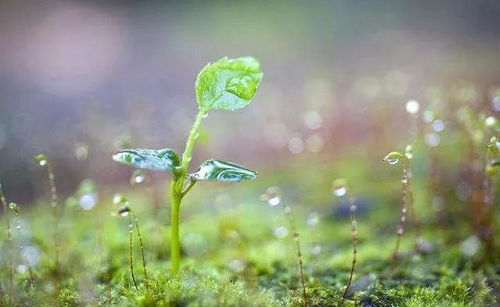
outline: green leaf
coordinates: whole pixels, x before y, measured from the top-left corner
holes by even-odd
[[[225,57],[212,64],[208,64],[202,69],[198,75],[195,86],[196,90],[196,98],[200,109],[205,110],[217,109],[236,110],[244,107],[249,104],[254,95],[263,76],[261,71],[259,62],[253,57],[245,57],[234,59],[229,59]]]
[[[211,159],[202,163],[196,173],[190,174],[190,178],[193,180],[205,180],[225,182],[239,182],[243,180],[250,180],[254,179],[257,175],[255,171],[246,168],[242,166],[232,162]]]
[[[166,149],[155,150],[147,149],[125,149],[118,152],[117,154],[113,155],[113,160],[118,162],[132,166],[136,168],[145,169],[160,170],[173,171],[175,167],[180,166],[180,160],[177,154],[174,150],[166,148]]]

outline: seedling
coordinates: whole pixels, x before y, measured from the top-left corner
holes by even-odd
[[[59,266],[59,247],[58,220],[58,213],[57,206],[58,200],[57,191],[55,183],[55,177],[52,165],[47,155],[43,154],[38,154],[34,156],[35,161],[42,167],[47,167],[47,172],[50,190],[51,196],[51,201],[52,215],[54,227],[53,234],[54,256],[54,266],[56,274],[59,274],[60,271]]]
[[[352,283],[355,267],[357,260],[357,249],[358,237],[356,213],[357,208],[354,202],[355,198],[350,195],[347,188],[347,184],[345,179],[336,179],[333,183],[333,191],[336,196],[347,196],[349,204],[349,216],[351,224],[352,250],[352,260],[350,272],[348,281],[342,296],[345,300],[347,297],[347,295]]]
[[[134,268],[133,247],[134,243],[133,238],[133,231],[135,227],[140,246],[141,252],[143,270],[146,288],[148,287],[147,280],[148,280],[147,269],[144,252],[144,246],[141,234],[137,217],[133,210],[129,207],[129,203],[126,198],[119,194],[115,194],[113,199],[113,203],[119,207],[117,212],[119,216],[128,217],[129,221],[129,264],[131,272],[132,280],[137,291],[138,289],[137,282],[135,276]]]
[[[271,206],[275,206],[283,204],[283,211],[288,221],[290,230],[291,230],[293,238],[295,244],[295,248],[297,256],[300,275],[301,284],[302,288],[302,295],[303,303],[304,307],[308,307],[308,302],[306,290],[305,277],[303,265],[303,257],[301,249],[300,240],[300,236],[296,228],[295,221],[292,214],[292,208],[285,203],[283,196],[282,190],[278,187],[271,187],[267,189],[266,193],[261,196],[261,200],[265,201]]]
[[[31,284],[34,285],[34,281],[35,279],[33,270],[31,265],[25,253],[24,252],[24,246],[22,242],[21,241],[21,228],[20,215],[20,211],[19,206],[15,203],[11,202],[8,207],[15,215],[17,219],[16,226],[19,243],[19,245],[20,253],[23,258],[29,273],[30,281]]]
[[[409,144],[405,150],[404,154],[399,152],[391,152],[382,159],[392,165],[395,165],[401,162],[402,168],[402,174],[401,178],[402,188],[401,210],[399,222],[396,232],[397,237],[394,251],[392,257],[393,261],[398,261],[400,245],[403,233],[404,233],[404,226],[407,219],[408,207],[411,210],[414,220],[416,235],[415,247],[417,248],[421,239],[420,234],[419,225],[414,206],[414,199],[411,184],[411,175],[410,162],[413,157],[412,148]]]
[[[168,148],[159,150],[145,149],[123,149],[113,156],[114,161],[127,164],[136,168],[168,171],[172,173],[173,177],[170,184],[171,202],[171,270],[174,275],[179,271],[180,261],[180,249],[179,226],[180,207],[183,199],[198,181],[238,182],[244,180],[250,180],[256,178],[256,172],[232,162],[211,159],[202,163],[197,172],[189,174],[189,167],[195,142],[198,137],[202,120],[207,117],[209,111],[214,109],[231,110],[241,109],[250,103],[263,76],[259,62],[251,57],[245,57],[234,59],[222,58],[214,63],[206,65],[199,73],[195,84],[196,98],[198,106],[198,112],[186,143],[184,151],[181,157],[173,150]]]

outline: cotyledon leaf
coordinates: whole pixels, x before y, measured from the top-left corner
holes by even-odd
[[[195,86],[196,90],[196,97],[199,108],[204,110],[217,109],[234,110],[242,108],[249,104],[255,93],[261,80],[263,75],[261,71],[259,62],[254,57],[243,57],[235,59],[229,59],[226,57],[219,60],[214,63],[208,64],[201,70],[197,78]]]
[[[243,180],[251,180],[255,178],[257,174],[255,171],[246,168],[233,162],[210,159],[202,163],[196,173],[190,174],[190,178],[193,180],[206,180],[210,181],[231,182],[239,182]]]
[[[124,149],[113,155],[113,160],[125,164],[138,168],[143,169],[160,170],[173,171],[175,167],[180,166],[180,160],[177,153],[173,150],[168,148],[156,150],[148,149],[143,149]]]

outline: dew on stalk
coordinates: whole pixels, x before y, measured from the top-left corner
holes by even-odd
[[[335,179],[332,185],[332,191],[333,195],[337,197],[341,197],[345,195],[347,192],[346,183],[345,179]]]
[[[289,233],[288,228],[284,226],[278,226],[273,230],[273,234],[279,239],[283,239],[287,237]]]

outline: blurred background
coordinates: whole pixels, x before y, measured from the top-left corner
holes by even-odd
[[[132,170],[111,161],[111,153],[124,146],[156,148],[171,147],[182,153],[184,142],[195,115],[194,81],[199,70],[207,63],[223,57],[256,56],[261,62],[265,76],[254,102],[246,109],[235,112],[212,112],[206,120],[193,165],[210,157],[239,161],[264,175],[294,165],[305,165],[310,160],[321,166],[354,154],[378,165],[388,151],[402,148],[412,140],[413,115],[408,110],[407,101],[416,100],[421,111],[441,108],[443,114],[456,112],[457,104],[469,104],[490,114],[500,111],[500,2],[492,0],[448,1],[188,1],[181,3],[169,3],[165,1],[18,1],[0,0],[0,179],[11,198],[26,201],[37,197],[44,172],[36,169],[32,155],[46,152],[53,161],[61,190],[68,193],[73,191],[83,178],[90,177],[103,184],[126,184]],[[447,126],[444,120],[425,139],[429,146],[438,146],[441,140],[438,134]]]

